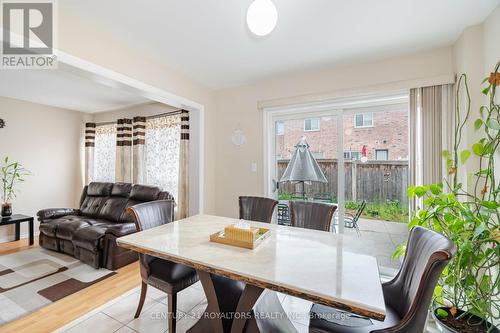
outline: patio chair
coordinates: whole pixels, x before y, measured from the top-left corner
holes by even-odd
[[[239,218],[241,219],[260,222],[271,223],[273,213],[278,201],[268,198],[261,197],[243,196],[239,196]]]
[[[364,199],[355,214],[345,213],[344,222],[344,227],[349,228],[355,228],[358,235],[359,236],[361,235],[358,224],[357,225],[358,220],[366,206],[366,202]]]
[[[337,207],[336,205],[315,202],[303,201],[290,201],[291,221],[291,226],[319,230],[330,232],[330,227],[333,215]]]
[[[410,333],[423,332],[425,325],[429,307],[435,286],[442,271],[456,252],[456,248],[452,242],[444,236],[433,231],[417,226],[410,233],[406,253],[401,269],[393,280],[382,284],[383,293],[385,301],[386,315],[384,321],[379,321],[352,314],[329,307],[317,304],[313,304],[310,313],[309,333],[380,333],[384,332],[401,333]]]

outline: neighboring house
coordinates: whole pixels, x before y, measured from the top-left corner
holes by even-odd
[[[355,160],[362,157],[363,146],[365,146],[368,160],[408,160],[408,111],[395,111],[364,113],[344,116],[344,159]],[[335,117],[325,116],[327,117],[280,121],[276,123],[276,151],[277,159],[289,159],[294,150],[294,146],[301,137],[305,136],[315,157],[319,159],[332,159],[337,157],[337,123]]]

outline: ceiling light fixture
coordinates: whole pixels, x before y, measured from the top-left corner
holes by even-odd
[[[274,29],[277,23],[278,15],[276,7],[271,0],[254,0],[249,7],[247,11],[247,23],[248,27],[252,33],[258,36],[265,36],[271,33]]]

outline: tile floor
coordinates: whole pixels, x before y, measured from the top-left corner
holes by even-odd
[[[101,333],[109,333],[113,332],[124,333],[160,333],[167,332],[166,312],[167,308],[167,294],[149,286],[146,300],[140,317],[136,319],[133,318],[138,303],[140,292],[138,287],[113,300],[78,319],[57,330],[58,333],[80,333],[84,332]],[[207,306],[207,302],[201,285],[199,282],[178,294],[178,316],[177,331],[180,333],[184,332],[192,326],[202,314]],[[279,294],[279,298],[285,310],[291,317],[295,326],[300,333],[307,332],[308,324],[307,314],[312,303],[308,301],[293,297]]]
[[[57,330],[56,333],[109,333],[113,332],[122,333],[163,333],[167,332],[166,312],[167,308],[167,296],[162,292],[149,286],[147,297],[140,317],[136,319],[133,318],[139,298],[139,287],[138,287],[115,299]],[[177,325],[177,332],[183,333],[193,325],[206,308],[207,304],[200,282],[178,294],[179,319]],[[302,299],[282,294],[277,294],[283,306],[299,333],[308,333],[308,313],[312,303]],[[432,322],[429,322],[426,333],[438,333]]]

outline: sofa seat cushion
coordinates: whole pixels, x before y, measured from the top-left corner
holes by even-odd
[[[112,223],[104,223],[96,225],[90,226],[84,228],[78,229],[75,233],[73,237],[73,243],[75,247],[79,247],[94,252],[101,250],[104,246],[104,236],[108,227],[115,225]]]
[[[56,229],[56,235],[57,239],[72,240],[74,233],[79,229],[90,226],[92,225],[89,223],[84,219],[70,219],[72,220],[61,221],[61,223],[58,223]]]
[[[64,223],[78,219],[80,217],[76,215],[66,215],[66,216],[51,220],[47,220],[41,223],[39,229],[42,234],[52,237],[56,237],[56,232],[59,225]]]
[[[199,279],[195,269],[187,266],[158,258],[154,258],[149,264],[150,274],[148,278],[148,283],[159,289],[170,293],[177,292],[184,289],[194,283]]]

